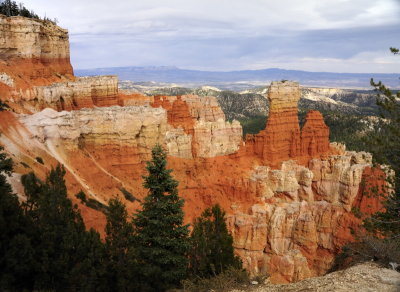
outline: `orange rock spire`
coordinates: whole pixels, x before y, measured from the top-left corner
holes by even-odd
[[[325,125],[322,115],[317,111],[311,111],[307,114],[305,126],[300,130],[298,115],[298,102],[300,98],[300,88],[297,82],[283,81],[281,82],[272,82],[268,92],[267,97],[270,103],[269,116],[265,129],[258,134],[246,137],[248,147],[269,166],[277,166],[283,161],[290,159],[302,159],[306,157],[312,157],[329,151],[329,128]]]

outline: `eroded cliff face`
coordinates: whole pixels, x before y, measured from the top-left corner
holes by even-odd
[[[0,71],[9,76],[18,87],[24,87],[29,86],[28,82],[32,82],[38,85],[45,85],[56,81],[64,76],[67,78],[73,76],[73,71],[70,62],[70,57],[68,31],[57,26],[50,22],[22,17],[17,16],[13,17],[8,17],[0,15]]]
[[[248,151],[252,152],[263,160],[265,164],[277,167],[282,161],[290,159],[296,159],[305,162],[311,158],[325,153],[329,153],[330,149],[329,144],[329,128],[325,125],[322,115],[317,111],[310,111],[307,115],[304,127],[300,130],[298,115],[298,102],[300,98],[300,88],[298,83],[286,81],[287,82],[272,82],[267,94],[268,99],[270,104],[269,115],[265,129],[258,134],[254,135],[247,135],[246,140]]]
[[[260,198],[260,202],[253,205],[248,213],[237,213],[231,216],[228,221],[230,228],[234,235],[234,244],[245,264],[253,273],[268,272],[273,282],[290,282],[300,280],[305,278],[324,274],[330,267],[336,254],[345,243],[352,240],[351,229],[356,230],[360,221],[354,217],[351,211],[353,207],[361,207],[360,202],[355,198],[372,201],[360,186],[371,169],[371,155],[367,153],[344,152],[340,155],[334,155],[319,159],[310,160],[307,167],[301,166],[292,161],[285,161],[279,170],[274,170],[267,166],[257,166],[251,174],[251,182],[256,196]],[[380,180],[380,184],[384,183],[384,173],[376,169],[373,179]],[[360,209],[366,212],[366,207],[370,202]]]
[[[110,106],[119,104],[117,80],[116,76],[105,76],[81,78],[74,77],[72,67],[70,63],[70,55],[68,31],[59,27],[52,22],[22,17],[7,17],[0,14],[0,91],[1,99],[6,101],[14,111],[22,113],[34,113],[48,107],[61,111],[98,106]]]
[[[234,120],[232,123],[225,121],[225,116],[218,104],[215,97],[201,97],[194,95],[185,95],[183,96],[155,96],[151,104],[154,107],[161,107],[167,110],[168,116],[168,123],[177,128],[181,128],[184,132],[192,137],[191,142],[192,155],[185,158],[193,156],[198,157],[212,157],[230,154],[238,151],[242,141],[242,129],[240,123]]]
[[[371,157],[368,153],[346,152],[344,145],[329,143],[329,130],[318,111],[310,111],[301,130],[299,125],[297,104],[300,98],[299,84],[292,82],[273,82],[266,96],[270,103],[270,112],[266,128],[257,135],[249,135],[243,141],[241,125],[236,121],[228,122],[214,97],[201,97],[193,95],[148,97],[139,94],[125,95],[118,92],[116,78],[111,76],[80,78],[72,77],[72,70],[47,59],[69,60],[68,37],[67,32],[52,25],[21,18],[4,18],[0,19],[0,27],[5,38],[0,49],[0,89],[14,112],[6,111],[0,112],[0,142],[15,161],[15,174],[9,179],[17,193],[23,198],[20,175],[34,170],[42,179],[50,168],[58,163],[64,164],[67,170],[66,180],[71,199],[79,205],[87,226],[104,232],[105,215],[80,204],[73,194],[83,189],[91,198],[105,203],[118,193],[130,212],[140,208],[139,200],[145,198],[146,192],[142,185],[146,161],[150,159],[151,148],[158,142],[168,150],[168,164],[179,183],[179,193],[185,200],[185,221],[190,224],[207,207],[218,203],[228,212],[228,226],[234,237],[235,250],[242,257],[245,267],[253,274],[268,272],[273,282],[290,282],[325,273],[342,246],[353,239],[350,231],[357,228],[361,222],[350,210],[357,208],[371,214],[382,207],[379,198],[366,194],[366,190],[383,187],[385,174],[378,168],[372,168]],[[129,190],[137,200],[129,201],[122,197],[122,189]],[[22,44],[27,41],[33,47],[29,51]],[[44,165],[38,162],[37,157],[43,158]]]

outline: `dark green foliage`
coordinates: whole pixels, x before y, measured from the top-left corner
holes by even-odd
[[[178,195],[177,188],[178,182],[171,177],[171,170],[166,169],[166,154],[160,145],[156,145],[152,151],[152,160],[147,163],[148,176],[144,176],[144,186],[149,192],[142,205],[142,210],[137,213],[133,220],[135,228],[135,242],[137,249],[137,258],[140,269],[140,274],[142,286],[142,290],[162,291],[177,286],[186,275],[187,259],[186,255],[189,248],[188,235],[188,226],[183,224],[183,219],[184,215],[182,209],[184,202]]]
[[[38,264],[35,271],[34,289],[51,290],[96,290],[102,286],[102,277],[104,273],[104,248],[98,233],[93,230],[87,232],[81,216],[78,210],[67,197],[67,191],[64,179],[65,171],[63,167],[59,165],[51,171],[44,182],[40,181],[33,173],[23,176],[22,180],[27,198],[25,208],[27,216],[31,219],[35,228],[33,239],[35,246],[35,257]]]
[[[373,153],[375,162],[382,164],[387,164],[396,172],[395,177],[389,177],[388,182],[394,187],[394,191],[388,197],[384,204],[385,209],[375,214],[370,217],[366,217],[363,222],[364,226],[370,234],[359,237],[357,242],[347,245],[337,259],[333,269],[344,268],[349,264],[361,261],[368,261],[372,260],[382,264],[388,268],[390,262],[400,263],[400,146],[400,92],[396,92],[392,91],[381,82],[375,83],[371,78],[371,84],[378,91],[377,104],[380,111],[381,119],[378,119],[371,130],[364,136],[365,150]],[[368,195],[373,196],[381,196],[389,193],[387,189],[368,188]],[[361,219],[364,215],[359,210],[353,208],[353,213]],[[398,49],[391,48],[391,53],[398,54]]]
[[[86,204],[87,202],[87,198],[86,194],[82,191],[81,191],[74,196],[80,200],[82,204]]]
[[[82,204],[86,205],[88,207],[101,212],[105,214],[107,214],[108,211],[108,207],[100,202],[96,200],[91,198],[87,198],[86,194],[82,191],[81,191],[74,196],[80,200]]]
[[[225,213],[218,204],[205,210],[200,217],[196,219],[192,233],[190,238],[192,247],[190,253],[190,267],[192,275],[203,277],[208,277],[217,275],[225,271],[230,267],[237,269],[242,269],[242,264],[239,258],[234,255],[233,242],[233,238],[229,233],[225,221]]]
[[[135,253],[133,241],[133,226],[131,222],[128,222],[128,215],[125,206],[117,197],[109,201],[107,217],[106,234],[106,244],[108,261],[107,274],[111,286],[118,291],[132,291],[138,283],[135,275],[135,261],[134,257]]]
[[[17,1],[5,0],[0,2],[0,14],[2,14],[8,16],[23,16],[25,17],[39,19],[38,15],[33,12],[34,11],[30,11],[21,3],[17,4]]]
[[[105,214],[108,212],[108,207],[100,202],[94,199],[90,198],[89,198],[86,203],[86,207],[87,205],[88,207],[101,212]]]
[[[243,133],[243,137],[245,137],[247,133],[248,134],[256,134],[260,132],[261,130],[265,129],[267,118],[266,116],[255,116],[244,119],[239,119],[240,124],[242,125]]]
[[[391,179],[390,183],[394,184],[394,191],[389,197],[385,204],[385,210],[376,214],[365,221],[365,226],[371,231],[382,233],[387,236],[396,238],[400,238],[400,91],[394,92],[380,82],[375,83],[371,78],[371,85],[374,86],[378,93],[377,101],[382,119],[375,127],[374,135],[367,140],[371,146],[371,151],[374,155],[374,157],[378,163],[384,163],[389,165],[395,172],[395,177]],[[397,55],[399,50],[395,48],[390,48],[391,52]]]
[[[122,187],[121,186],[120,190],[123,194],[126,200],[131,201],[129,202],[133,202],[137,200],[132,194],[133,193],[131,193],[124,188]]]
[[[329,128],[330,132],[330,141],[343,143],[346,145],[346,149],[356,151],[368,151],[368,147],[365,141],[365,137],[370,134],[370,130],[371,122],[368,121],[368,117],[364,116],[365,115],[351,114],[351,115],[342,113],[338,111],[322,111],[323,116],[326,124]]]
[[[5,155],[1,146],[0,148],[0,231],[0,290],[22,290],[24,289],[31,290],[33,281],[32,275],[33,266],[35,265],[34,258],[34,252],[30,238],[32,225],[29,219],[25,216],[16,196],[12,191],[11,187],[6,180],[6,176],[12,173],[12,160]]]

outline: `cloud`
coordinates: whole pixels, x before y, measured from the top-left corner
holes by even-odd
[[[400,7],[398,0],[335,0],[329,1],[313,0],[293,1],[285,0],[277,1],[255,0],[193,0],[189,1],[177,0],[118,1],[114,3],[102,0],[69,1],[25,0],[24,4],[42,15],[59,19],[60,25],[70,30],[72,64],[78,68],[138,65],[174,65],[186,68],[216,70],[232,70],[258,67],[262,64],[290,69],[294,68],[299,69],[315,68],[319,71],[366,72],[385,70],[370,54],[377,54],[391,46],[396,46],[399,39]],[[396,61],[388,60],[387,71],[393,72]]]

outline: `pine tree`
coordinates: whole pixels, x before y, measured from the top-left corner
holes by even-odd
[[[40,181],[33,173],[23,176],[22,180],[27,198],[25,211],[27,215],[33,221],[36,231],[34,238],[36,252],[35,257],[38,263],[38,267],[35,277],[35,289],[44,290],[96,290],[102,288],[102,279],[105,264],[104,247],[100,240],[99,234],[93,230],[87,232],[82,218],[76,205],[74,206],[67,196],[67,190],[64,179],[65,168],[59,165],[48,174],[45,182]]]
[[[395,176],[390,182],[394,187],[394,191],[387,199],[384,210],[373,215],[372,217],[365,220],[365,226],[370,230],[384,234],[385,236],[394,238],[400,242],[400,91],[395,92],[386,87],[382,82],[375,83],[371,78],[371,84],[378,92],[377,104],[379,108],[382,119],[375,126],[375,135],[368,140],[371,146],[371,150],[377,162],[387,164],[395,171]],[[399,49],[390,47],[390,51],[395,55],[399,55]]]
[[[166,169],[166,154],[160,145],[156,145],[152,151],[152,160],[147,163],[148,176],[144,177],[144,186],[149,192],[142,205],[142,210],[137,213],[134,218],[135,234],[135,239],[137,251],[137,259],[140,267],[142,290],[162,291],[175,286],[179,284],[186,274],[187,264],[187,259],[186,255],[189,247],[188,238],[188,225],[183,225],[183,221],[184,215],[182,209],[185,202],[178,195],[178,182],[172,178],[171,174],[172,170]]]
[[[12,161],[3,151],[0,154],[0,243],[0,290],[4,291],[33,290],[33,281],[34,251],[32,247],[30,236],[33,227],[31,223],[24,214],[17,197],[12,191],[11,185],[6,180],[6,176],[12,173]],[[2,151],[3,147],[0,147],[0,151]]]
[[[107,276],[111,287],[118,291],[134,291],[137,285],[135,271],[136,270],[134,254],[135,251],[133,241],[133,226],[131,222],[128,222],[128,214],[125,206],[118,198],[114,198],[109,201],[108,211],[107,214],[106,235],[105,239],[106,243],[108,262],[107,270],[108,270]]]
[[[225,271],[230,267],[241,269],[242,265],[240,259],[234,255],[233,242],[233,238],[229,233],[225,221],[225,213],[218,204],[205,210],[200,217],[195,220],[191,238],[190,266],[191,272],[194,276],[207,277],[214,276]]]

